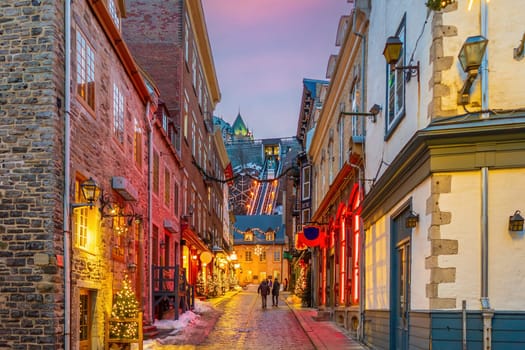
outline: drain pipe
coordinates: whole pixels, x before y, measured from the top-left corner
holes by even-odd
[[[64,183],[63,206],[63,236],[64,276],[64,350],[70,350],[71,324],[71,267],[70,244],[71,225],[70,216],[71,205],[70,204],[70,145],[70,103],[70,93],[71,61],[70,51],[71,35],[71,5],[70,0],[66,0],[64,6],[64,48],[65,53],[64,64],[64,123]]]
[[[482,184],[482,222],[481,226],[482,230],[481,257],[481,300],[483,323],[483,350],[490,350],[492,347],[491,341],[492,333],[492,319],[494,314],[494,310],[490,306],[488,286],[489,280],[489,262],[488,241],[489,237],[488,226],[488,167],[481,168]],[[481,118],[485,119],[489,117],[488,84],[488,50],[484,56],[481,67],[482,113]],[[487,1],[480,1],[480,27],[481,35],[488,39],[488,6]]]
[[[491,350],[492,320],[494,312],[491,308],[488,293],[488,262],[489,258],[488,249],[488,173],[488,167],[481,168],[482,191],[481,195],[482,203],[481,239],[481,297],[480,299],[482,308],[483,326],[483,350]]]
[[[151,255],[153,241],[152,238],[152,194],[152,184],[153,178],[152,174],[153,168],[153,128],[152,121],[149,117],[149,107],[150,105],[148,101],[147,107],[146,116],[148,123],[148,194],[148,207],[147,212],[148,222],[147,226],[148,234],[148,262],[147,266],[149,270],[148,273],[149,278],[148,279],[148,310],[151,324],[153,324],[154,320],[153,313],[153,308],[152,304],[153,300],[153,293],[152,289],[153,285],[152,264],[153,263],[152,254]]]

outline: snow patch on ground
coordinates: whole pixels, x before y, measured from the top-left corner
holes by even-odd
[[[158,339],[146,340],[143,343],[143,350],[166,349],[170,349],[169,344],[177,344],[189,342],[189,339],[192,335],[191,329],[196,328],[205,327],[207,322],[207,321],[201,318],[201,316],[216,309],[208,302],[197,300],[195,300],[195,306],[193,311],[188,311],[180,315],[178,320],[155,320],[154,326],[163,333],[168,335]],[[194,346],[189,345],[188,349],[193,349]],[[179,344],[176,349],[181,349]]]

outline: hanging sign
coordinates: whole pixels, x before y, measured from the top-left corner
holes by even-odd
[[[318,227],[314,226],[308,226],[303,228],[304,235],[307,240],[317,240],[319,237],[320,231]]]
[[[212,258],[212,254],[210,252],[204,251],[206,252],[202,252],[200,256],[200,261],[205,264],[207,264],[211,262]]]

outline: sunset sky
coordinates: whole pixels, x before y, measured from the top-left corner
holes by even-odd
[[[303,78],[325,79],[329,56],[338,52],[339,48],[335,46],[336,32],[340,17],[349,13],[352,5],[345,0],[202,0],[218,79],[222,95],[222,99],[215,111],[215,115],[232,124],[239,111],[248,127],[253,131],[256,139],[295,136],[301,95]]]

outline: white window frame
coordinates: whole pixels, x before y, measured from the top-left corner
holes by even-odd
[[[301,178],[302,184],[301,192],[302,200],[307,200],[311,198],[311,166],[306,166],[302,168],[302,174]]]
[[[94,51],[83,34],[79,31],[77,31],[77,39],[76,43],[77,57],[77,94],[90,108],[95,109],[95,56]]]
[[[385,122],[386,120],[386,133],[387,137],[399,123],[405,114],[405,97],[406,85],[405,72],[401,69],[391,69],[390,65],[387,64],[386,84],[387,92],[386,96],[387,100],[386,106],[387,108]],[[405,14],[396,32],[396,36],[402,41],[402,47],[401,56],[396,65],[397,67],[405,66],[406,58],[406,14]]]
[[[120,32],[121,28],[120,26],[121,24],[119,14],[118,7],[115,1],[116,0],[108,0],[108,5],[110,14],[113,21],[115,25],[118,29]]]
[[[121,90],[115,82],[113,85],[113,113],[114,119],[113,126],[114,134],[120,143],[123,144],[124,142],[124,96]]]

